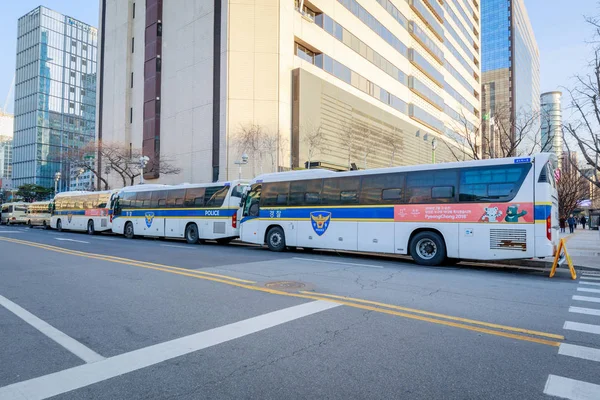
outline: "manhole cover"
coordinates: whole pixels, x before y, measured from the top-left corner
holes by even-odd
[[[288,291],[295,291],[307,289],[307,285],[305,283],[294,281],[275,281],[273,282],[268,282],[263,285],[268,288],[273,289]]]

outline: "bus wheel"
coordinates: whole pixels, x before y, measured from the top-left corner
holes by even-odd
[[[57,230],[58,232],[62,232],[62,224],[60,219],[58,220],[57,221]]]
[[[268,248],[272,251],[279,252],[284,251],[286,247],[285,240],[285,235],[283,229],[279,227],[274,227],[269,230],[267,237],[267,242]]]
[[[28,228],[32,229],[33,227],[30,220],[27,222]]]
[[[49,228],[49,227],[46,223],[46,221],[43,221],[43,228],[44,230],[48,230]]]
[[[230,243],[233,239],[234,238],[218,238],[220,239],[216,239],[216,242],[221,245],[225,245]]]
[[[435,266],[442,264],[446,257],[446,250],[444,242],[438,233],[428,232],[421,232],[415,235],[411,241],[410,250],[411,256],[418,265]]]
[[[195,244],[198,242],[199,238],[199,234],[197,225],[195,223],[191,223],[186,226],[185,232],[185,236],[187,243],[191,244]]]
[[[131,222],[127,222],[125,225],[124,230],[124,236],[129,239],[133,239],[134,237],[134,228],[132,223]]]
[[[90,235],[94,235],[95,233],[94,223],[91,219],[90,221],[88,221],[87,229],[87,233]]]

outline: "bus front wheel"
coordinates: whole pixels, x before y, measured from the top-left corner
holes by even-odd
[[[272,251],[279,252],[284,251],[286,247],[285,240],[285,235],[283,229],[280,227],[274,227],[269,230],[267,237],[267,244],[268,248]]]
[[[196,224],[192,223],[188,225],[187,226],[185,232],[185,236],[187,243],[191,244],[195,244],[198,243],[199,237],[198,228]]]
[[[131,222],[127,222],[124,228],[124,236],[129,239],[133,239],[134,237],[134,228],[132,223]]]
[[[62,232],[62,224],[60,218],[57,222],[57,231]]]
[[[446,251],[445,244],[441,236],[434,232],[427,231],[418,233],[412,238],[410,246],[410,253],[415,262],[420,265],[435,266],[442,264],[446,257]]]

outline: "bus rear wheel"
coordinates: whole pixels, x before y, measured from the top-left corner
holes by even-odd
[[[134,237],[134,228],[132,223],[131,222],[127,222],[125,225],[124,230],[124,236],[129,239],[133,239]]]
[[[268,248],[272,251],[279,252],[284,251],[286,247],[285,240],[285,235],[283,229],[280,227],[274,227],[269,230],[267,237],[267,244]]]
[[[198,228],[196,224],[195,223],[191,223],[186,226],[185,234],[186,242],[190,244],[194,244],[198,243],[199,237]]]
[[[31,221],[30,220],[27,222],[28,228],[32,229],[33,227]]]
[[[434,232],[427,231],[418,233],[413,237],[410,243],[410,253],[415,262],[420,265],[433,266],[441,265],[446,258],[446,251],[445,244],[441,236]]]
[[[87,232],[89,235],[93,235],[95,234],[95,230],[94,223],[92,220],[89,220],[87,226]]]
[[[44,230],[48,230],[49,228],[49,227],[46,222],[47,221],[43,221],[43,228]]]

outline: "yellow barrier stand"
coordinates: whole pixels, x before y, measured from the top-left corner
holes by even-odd
[[[564,239],[560,239],[559,245],[556,253],[552,268],[551,269],[549,277],[552,278],[555,274],[559,259],[560,258],[561,250],[564,251],[565,256],[569,267],[572,279],[575,280],[577,277],[572,261],[567,251],[566,246]]]

